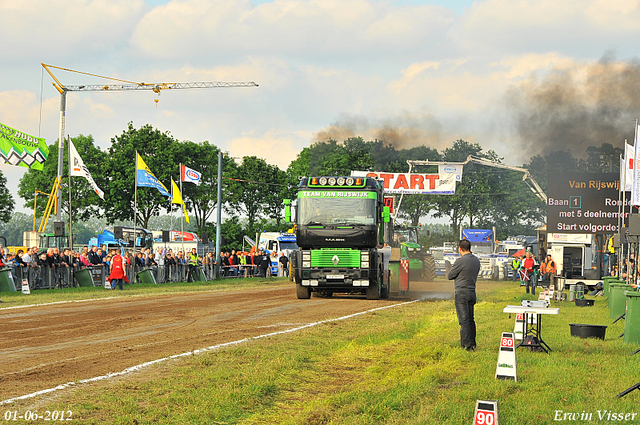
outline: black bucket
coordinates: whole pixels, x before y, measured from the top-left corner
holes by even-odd
[[[577,299],[577,297],[574,301],[576,306],[582,307],[587,306],[593,306],[595,301],[596,300],[590,299]]]
[[[595,338],[604,340],[607,326],[601,325],[575,324],[570,324],[571,336],[576,336],[582,338]]]

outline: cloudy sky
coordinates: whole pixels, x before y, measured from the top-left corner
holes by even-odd
[[[640,71],[635,57],[640,36],[640,0],[488,0],[484,1],[360,0],[28,0],[0,0],[0,34],[3,62],[0,84],[0,122],[54,142],[59,132],[59,97],[41,63],[138,82],[255,81],[259,88],[201,89],[163,91],[156,106],[153,92],[73,92],[68,95],[66,130],[69,135],[92,134],[100,147],[109,147],[111,137],[122,132],[131,120],[137,128],[147,123],[182,140],[210,141],[235,156],[256,155],[284,169],[302,148],[330,136],[337,138],[360,135],[368,140],[380,138],[401,147],[425,144],[442,150],[458,138],[480,143],[485,149],[495,149],[511,165],[520,165],[532,155],[563,147],[579,151],[591,144],[606,142],[621,145],[625,136],[633,137],[633,122],[640,114]],[[55,76],[66,85],[110,82],[54,69]],[[17,167],[1,166],[10,183],[15,185],[24,172]]]

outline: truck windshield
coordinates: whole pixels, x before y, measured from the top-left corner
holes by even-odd
[[[280,242],[280,250],[282,251],[289,250],[296,251],[298,250],[298,246],[296,242]]]
[[[321,225],[334,224],[357,225],[375,225],[376,202],[376,198],[326,197],[299,197],[298,202],[298,223],[301,225]]]

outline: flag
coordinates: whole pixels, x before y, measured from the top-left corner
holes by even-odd
[[[185,216],[185,221],[189,224],[190,224],[190,220],[187,212],[185,203],[182,199],[180,191],[177,185],[171,178],[173,195],[172,198],[172,204],[177,204],[181,205]]]
[[[136,152],[137,157],[136,166],[136,177],[137,185],[143,187],[152,187],[158,189],[163,196],[171,197],[171,195],[167,189],[155,176],[150,170],[140,155]]]
[[[0,163],[29,168],[39,170],[43,169],[44,162],[47,158],[49,153],[49,149],[44,138],[38,138],[24,133],[0,123]]]
[[[634,146],[630,145],[625,142],[624,162],[621,166],[621,189],[624,180],[625,186],[620,190],[628,191],[632,191],[633,181],[633,160]],[[623,170],[626,170],[626,174],[625,174]]]
[[[91,175],[91,174],[78,153],[71,139],[69,139],[70,157],[70,176],[79,176],[84,177],[88,180],[91,185],[93,189],[100,198],[104,200],[104,193],[97,185]]]
[[[630,205],[640,205],[640,171],[637,167],[640,165],[640,161],[638,160],[640,156],[640,146],[639,139],[640,135],[639,133],[640,125],[637,125],[635,138],[634,142],[632,160],[633,174],[631,196]]]
[[[189,182],[194,183],[199,186],[201,182],[201,173],[194,170],[185,166],[186,165],[180,164],[180,172],[181,176],[180,178],[182,182]]]

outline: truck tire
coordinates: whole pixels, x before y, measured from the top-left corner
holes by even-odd
[[[379,279],[378,279],[381,283],[382,287],[381,292],[381,298],[384,299],[388,299],[390,294],[390,283],[388,280],[386,284],[384,284],[384,273],[382,269],[380,269],[379,274]]]
[[[436,275],[436,266],[435,259],[432,255],[428,254],[423,257],[423,274],[424,278],[427,282],[431,282],[435,281]]]
[[[309,299],[311,296],[311,289],[308,287],[304,286],[300,283],[296,283],[296,290],[297,298],[300,299]]]
[[[375,278],[375,282],[371,281],[369,286],[367,287],[366,292],[366,298],[369,300],[377,300],[381,298],[382,292],[382,283],[379,278]]]

